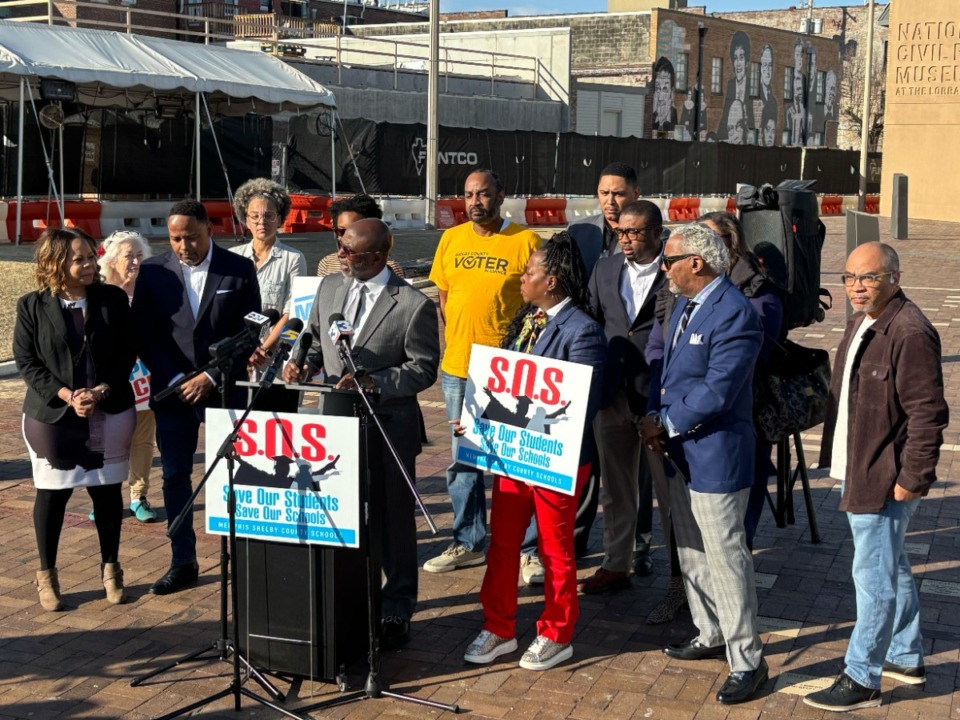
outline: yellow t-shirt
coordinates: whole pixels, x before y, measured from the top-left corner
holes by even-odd
[[[498,233],[488,237],[478,236],[471,221],[444,231],[433,261],[430,279],[439,289],[447,293],[445,308],[445,332],[446,346],[441,366],[444,373],[463,378],[467,377],[471,345],[475,343],[497,347],[507,327],[521,305],[520,280],[530,256],[542,245],[539,236],[531,230],[511,222]]]

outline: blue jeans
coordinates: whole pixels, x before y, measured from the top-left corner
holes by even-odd
[[[890,499],[879,513],[847,513],[855,548],[852,571],[856,589],[857,617],[846,654],[846,674],[857,683],[872,689],[880,689],[882,665],[886,661],[909,667],[916,667],[923,663],[923,657],[918,594],[904,546],[904,540],[909,522],[921,501],[917,499],[900,503]]]
[[[167,516],[168,527],[184,509],[193,491],[191,480],[194,456],[197,446],[200,426],[204,412],[204,408],[192,408],[182,412],[170,412],[156,411],[157,441],[162,467],[164,505]],[[171,538],[172,566],[190,564],[196,561],[196,538],[193,526],[193,509],[191,508],[177,531]]]
[[[483,472],[473,467],[456,462],[455,454],[454,461],[447,469],[447,487],[453,508],[454,516],[452,529],[455,542],[474,552],[482,551],[486,548],[487,538],[486,504]],[[466,389],[466,379],[453,376],[441,371],[441,384],[448,420],[460,418]],[[451,447],[455,453],[455,444]]]

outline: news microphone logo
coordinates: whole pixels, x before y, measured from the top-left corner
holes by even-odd
[[[342,342],[349,342],[354,334],[354,329],[351,323],[345,320],[343,314],[338,314],[331,315],[329,319],[330,327],[327,334],[335,346]]]
[[[281,333],[279,338],[281,342],[286,343],[291,346],[295,343],[304,327],[303,321],[298,318],[292,318],[287,323]]]

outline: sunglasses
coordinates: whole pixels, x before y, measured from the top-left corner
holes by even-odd
[[[663,265],[666,270],[670,270],[674,264],[682,260],[693,257],[697,257],[699,255],[692,253],[683,254],[670,256],[664,255],[661,260]]]
[[[343,252],[344,255],[349,258],[373,254],[377,254],[377,251],[372,251],[358,252],[344,245],[338,237],[337,242],[337,246],[338,252]]]

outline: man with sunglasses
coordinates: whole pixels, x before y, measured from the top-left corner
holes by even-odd
[[[471,347],[476,344],[498,347],[509,324],[521,306],[520,280],[530,256],[541,246],[539,236],[530,230],[502,218],[500,212],[505,192],[500,179],[489,169],[477,169],[465,178],[464,196],[468,221],[445,231],[441,237],[432,266],[430,279],[438,288],[441,313],[445,322],[445,348],[441,369],[441,381],[448,420],[460,418],[465,394]],[[447,486],[453,508],[453,543],[442,553],[423,564],[426,572],[441,573],[484,564],[487,544],[486,498],[482,470],[456,462],[455,458],[447,471]]]
[[[918,307],[905,296],[900,286],[899,256],[891,246],[875,242],[859,246],[848,258],[841,279],[855,313],[849,319],[837,352],[819,465],[830,468],[830,476],[841,482],[840,510],[846,512],[854,542],[852,569],[857,601],[856,621],[845,655],[844,668],[831,687],[804,697],[805,703],[821,710],[843,712],[881,705],[881,676],[914,686],[926,680],[920,626],[919,599],[904,544],[909,522],[934,481],[948,413],[945,399],[939,334]]]
[[[385,263],[390,246],[390,230],[380,219],[359,219],[338,240],[339,272],[322,279],[307,322],[315,340],[307,359],[311,368],[323,368],[329,381],[340,387],[353,387],[353,381],[328,334],[327,314],[339,311],[354,325],[353,353],[367,373],[358,379],[363,388],[379,391],[377,413],[411,479],[416,479],[415,457],[422,451],[419,439],[417,394],[435,384],[440,353],[436,307],[424,294],[394,275]],[[383,507],[375,509],[371,522],[381,529],[383,570],[381,649],[394,650],[408,643],[410,620],[417,600],[418,570],[415,500],[388,448],[383,446],[379,460],[382,470]],[[297,382],[306,376],[307,367],[297,368],[293,362],[286,364],[283,375],[285,382]]]
[[[652,490],[651,465],[662,461],[652,457],[637,441],[641,420],[646,411],[650,377],[643,351],[654,322],[655,295],[664,282],[664,273],[660,267],[662,216],[659,207],[648,201],[637,201],[626,205],[620,210],[616,232],[620,254],[600,258],[591,276],[589,287],[592,314],[604,328],[608,343],[601,407],[594,421],[594,434],[597,440],[601,482],[600,498],[604,515],[604,560],[595,574],[579,584],[580,591],[589,595],[629,587],[638,522],[638,510],[644,509],[644,517],[652,520]],[[643,552],[637,574],[649,574],[652,569],[648,552]],[[650,533],[649,520],[641,530]],[[649,535],[644,545],[649,547]]]
[[[651,398],[651,410],[641,423],[641,436],[648,449],[665,453],[668,471],[671,518],[690,611],[699,635],[686,642],[668,644],[664,651],[669,657],[687,661],[726,657],[731,671],[715,697],[724,705],[751,700],[769,676],[757,627],[757,598],[752,556],[747,547],[744,520],[754,475],[755,442],[751,385],[755,362],[761,347],[763,333],[758,315],[749,302],[726,276],[730,255],[720,236],[703,224],[692,223],[676,229],[665,244],[662,262],[671,289],[679,296],[666,333],[659,392]]]
[[[375,199],[365,194],[361,193],[350,197],[341,198],[330,204],[330,211],[332,222],[332,229],[336,240],[340,240],[352,224],[358,220],[367,218],[382,219],[382,211]],[[334,251],[319,261],[316,274],[321,278],[341,271],[341,267],[338,252]],[[391,259],[387,259],[387,265],[396,276],[403,279],[405,275],[400,265]],[[391,249],[393,244],[391,235]]]

